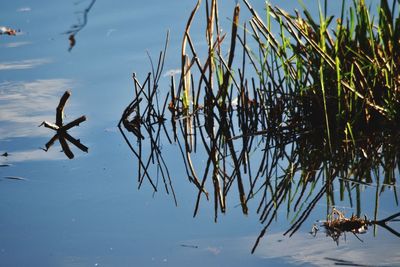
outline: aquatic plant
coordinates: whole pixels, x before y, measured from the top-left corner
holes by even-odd
[[[217,0],[205,1],[206,17],[206,58],[202,61],[190,33],[191,26],[202,2],[198,0],[188,19],[182,42],[180,78],[176,79],[172,76],[169,92],[162,101],[158,95],[158,84],[164,63],[166,49],[160,54],[158,64],[141,84],[134,74],[135,96],[122,115],[119,125],[122,134],[139,162],[139,186],[147,176],[155,192],[158,184],[147,174],[152,162],[160,172],[167,192],[173,191],[171,179],[160,149],[163,132],[170,143],[178,143],[188,179],[198,189],[194,215],[198,213],[202,196],[213,201],[215,222],[219,213],[226,213],[229,201],[234,201],[229,193],[233,191],[238,193],[237,200],[244,214],[249,214],[249,200],[258,200],[257,212],[264,227],[254,245],[253,252],[271,224],[276,218],[278,210],[284,208],[291,217],[291,226],[285,234],[293,235],[310,215],[314,207],[325,195],[328,214],[336,202],[335,187],[339,187],[340,200],[347,198],[360,218],[360,187],[372,184],[376,186],[374,221],[378,217],[379,195],[387,188],[393,188],[395,202],[398,203],[395,172],[399,170],[400,162],[399,122],[400,118],[399,69],[400,22],[395,0],[391,9],[385,0],[380,3],[377,20],[373,19],[364,1],[353,1],[346,14],[343,0],[341,16],[333,26],[333,16],[327,17],[327,8],[320,8],[319,21],[314,20],[307,9],[303,10],[304,18],[297,11],[293,16],[278,7],[266,6],[266,22],[256,12],[247,0],[242,0],[253,17],[246,23],[240,24],[240,5],[236,5],[233,10],[230,38],[220,31]],[[152,151],[146,156],[142,155],[142,142],[149,142]],[[137,139],[138,149],[132,145],[122,126]],[[165,118],[166,106],[171,113],[171,128],[164,127],[169,121]],[[202,166],[199,157],[207,159]],[[276,27],[279,34],[273,34]]]
[[[292,104],[290,100],[284,102],[297,108],[287,116],[302,119],[302,124],[310,128],[322,127],[325,134],[324,140],[332,150],[335,142],[340,143],[344,140],[353,141],[366,133],[395,128],[399,121],[400,104],[399,91],[399,45],[400,23],[396,18],[396,0],[390,9],[387,1],[381,1],[378,13],[378,25],[373,19],[364,1],[353,1],[354,6],[349,8],[349,18],[345,18],[345,0],[342,4],[342,13],[333,30],[330,29],[334,16],[327,17],[320,8],[319,21],[315,21],[308,11],[304,9],[305,19],[298,12],[294,17],[277,7],[267,6],[267,12],[279,23],[281,31],[279,35],[281,40],[277,39],[271,32],[271,26],[267,27],[246,0],[243,0],[255,16],[251,21],[254,35],[261,50],[269,52],[268,56],[272,56],[276,60],[277,69],[282,73],[286,89],[283,93],[298,103]]]
[[[167,193],[172,192],[176,206],[177,202],[168,168],[163,157],[161,147],[161,134],[163,129],[168,137],[168,134],[164,125],[165,120],[164,115],[166,107],[166,100],[161,110],[156,96],[157,88],[157,82],[161,74],[161,69],[154,78],[154,80],[151,79],[151,73],[149,73],[143,85],[138,81],[135,75],[133,76],[135,87],[135,97],[131,103],[127,106],[118,124],[119,129],[130,149],[139,160],[138,175],[139,188],[141,187],[145,178],[149,181],[154,191],[157,192],[158,176],[155,182],[148,170],[149,166],[155,164],[157,167],[157,171],[162,177],[165,187]],[[145,134],[150,144],[150,150],[147,157],[142,148],[142,143],[145,138]],[[134,135],[137,140],[138,149],[136,150],[130,141],[124,129]],[[145,108],[141,109],[143,99],[147,100]],[[164,58],[163,54],[160,56]]]

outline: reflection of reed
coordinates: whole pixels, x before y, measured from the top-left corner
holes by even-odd
[[[346,122],[335,120],[332,114],[325,112],[338,104],[325,97],[329,92],[322,93],[309,84],[319,76],[309,78],[311,70],[302,70],[298,72],[290,61],[294,56],[287,54],[272,35],[270,29],[247,3],[254,16],[250,23],[251,31],[243,24],[243,34],[238,34],[240,9],[238,5],[234,8],[231,35],[228,54],[222,51],[222,44],[226,37],[219,29],[217,0],[206,1],[207,41],[207,58],[202,64],[190,35],[190,28],[201,3],[199,0],[193,10],[187,23],[182,44],[182,64],[181,75],[178,81],[171,77],[171,89],[163,102],[158,97],[157,91],[160,72],[164,63],[165,50],[160,54],[157,70],[153,70],[141,86],[134,76],[135,98],[123,113],[119,126],[124,138],[139,161],[139,185],[146,176],[156,192],[157,186],[148,173],[150,163],[155,163],[163,178],[167,192],[172,189],[170,177],[160,151],[161,133],[164,133],[170,143],[174,142],[178,144],[188,179],[198,189],[194,217],[198,212],[202,197],[213,199],[215,222],[219,214],[227,212],[229,192],[236,191],[243,214],[247,214],[249,200],[259,199],[257,211],[264,226],[253,248],[253,252],[271,224],[275,220],[280,209],[286,209],[288,214],[293,214],[292,224],[285,234],[293,235],[307,219],[316,205],[324,196],[327,200],[327,211],[336,203],[335,188],[339,186],[340,200],[344,200],[347,194],[351,206],[355,204],[357,217],[361,214],[360,187],[375,183],[377,187],[375,220],[377,222],[379,194],[387,188],[396,188],[395,170],[400,166],[400,146],[398,129],[389,117],[376,128],[371,121]],[[352,108],[359,104],[363,109],[359,112],[368,112],[370,118],[382,116],[380,106],[366,100],[361,105],[356,95]],[[168,109],[171,113],[172,140],[167,131],[165,115],[168,100]],[[132,146],[121,126],[134,135],[138,142],[137,150]],[[258,55],[250,48],[251,43],[246,40],[249,32],[256,40]],[[150,142],[150,155],[143,155],[142,142]],[[272,11],[277,17],[286,15],[279,9]],[[246,73],[257,73],[255,78],[246,78]],[[200,156],[206,153],[206,161],[197,160]],[[303,76],[302,83],[293,78]],[[239,40],[241,50],[236,49]],[[233,57],[241,52],[241,57]],[[235,69],[235,63],[241,66]],[[321,50],[315,53],[320,56]],[[397,195],[394,189],[395,201]]]
[[[88,15],[91,9],[94,5],[96,1],[97,0],[91,0],[90,4],[86,7],[82,13],[82,20],[83,21],[79,20],[78,24],[76,24],[72,25],[70,30],[69,30],[64,33],[69,35],[68,37],[70,44],[69,48],[68,49],[69,53],[72,50],[76,43],[76,39],[75,38],[78,33],[85,27],[88,21]]]
[[[149,73],[143,85],[137,79],[134,73],[133,77],[135,90],[135,96],[132,102],[128,105],[124,111],[118,126],[122,135],[132,151],[139,161],[138,175],[139,187],[140,188],[145,177],[149,181],[152,186],[154,191],[157,191],[157,187],[158,181],[154,181],[148,172],[149,164],[156,164],[159,172],[163,180],[167,194],[170,190],[174,197],[175,202],[177,205],[175,194],[172,185],[170,174],[161,152],[160,143],[160,135],[163,129],[170,142],[171,142],[164,124],[165,120],[164,115],[167,104],[168,95],[161,109],[157,94],[158,86],[158,82],[162,74],[167,47],[168,41],[168,35],[164,51],[160,53],[157,69],[152,65],[152,73]],[[150,141],[150,153],[147,158],[143,153],[142,147],[142,143],[145,133]],[[134,146],[129,141],[128,137],[123,130],[122,125],[129,132],[130,132],[137,138],[138,150],[135,150]],[[141,101],[145,99],[145,108],[141,109]],[[141,131],[144,127],[144,132]]]

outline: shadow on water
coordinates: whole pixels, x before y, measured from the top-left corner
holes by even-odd
[[[356,31],[347,20],[347,28],[339,22],[333,38],[327,29],[332,18],[321,13],[320,24],[312,19],[305,9],[306,20],[298,14],[291,16],[279,8],[268,6],[268,20],[265,24],[248,2],[244,1],[253,18],[246,24],[239,24],[240,8],[237,4],[233,12],[230,37],[220,31],[217,1],[206,1],[207,41],[207,57],[202,63],[190,34],[190,28],[201,5],[199,0],[188,20],[182,43],[180,78],[171,77],[169,92],[161,97],[159,84],[168,44],[168,36],[164,49],[159,56],[157,64],[141,83],[134,73],[134,98],[124,111],[118,126],[125,140],[138,161],[138,174],[139,188],[146,179],[150,183],[154,191],[158,191],[158,177],[162,178],[164,189],[176,199],[169,170],[162,153],[162,142],[178,145],[188,179],[198,190],[194,213],[196,217],[202,197],[213,201],[215,222],[220,213],[226,213],[229,192],[235,191],[243,213],[247,215],[249,201],[257,201],[259,218],[264,227],[254,245],[253,252],[280,210],[284,209],[291,218],[291,225],[284,235],[293,236],[323,197],[327,200],[327,220],[323,225],[336,243],[343,232],[357,234],[363,227],[380,225],[398,237],[400,234],[386,224],[394,220],[399,214],[378,220],[379,197],[386,191],[394,195],[393,201],[398,205],[396,178],[400,166],[399,115],[399,74],[395,61],[390,67],[385,60],[370,60],[378,53],[395,59],[396,50],[385,46],[385,31],[369,32],[361,27],[374,25],[369,21],[357,20]],[[365,186],[376,187],[374,219],[362,218],[361,201],[362,190]],[[339,197],[340,201],[347,199],[356,212],[350,219],[334,208]],[[381,28],[385,19],[394,20],[394,7],[390,11],[386,1],[382,1]],[[385,68],[386,81],[381,79],[380,73],[375,72],[371,85],[368,69]],[[273,22],[281,26],[281,42],[271,34]],[[354,8],[369,15],[365,5],[356,2]],[[389,85],[394,89],[385,94],[376,92]],[[151,173],[156,168],[156,180]],[[167,108],[171,115],[167,119]],[[226,53],[224,47],[230,48]]]

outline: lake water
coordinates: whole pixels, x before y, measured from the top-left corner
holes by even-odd
[[[259,223],[255,204],[251,204],[249,216],[243,216],[237,202],[230,204],[227,214],[213,223],[213,203],[202,202],[198,217],[192,218],[197,192],[187,180],[176,148],[166,152],[168,165],[173,166],[174,184],[179,207],[174,206],[173,199],[162,190],[154,194],[146,183],[139,191],[136,176],[137,162],[116,127],[122,112],[133,96],[132,71],[144,78],[150,69],[147,50],[155,59],[163,46],[167,30],[171,32],[165,71],[178,69],[180,65],[180,45],[185,24],[196,1],[182,0],[114,1],[98,0],[88,14],[88,23],[76,37],[76,46],[68,53],[68,35],[63,34],[79,21],[90,1],[29,1],[15,0],[2,2],[0,25],[21,30],[17,36],[0,35],[0,153],[10,154],[0,158],[0,164],[10,165],[0,169],[0,266],[275,266],[328,266],[347,262],[361,266],[400,266],[400,239],[381,228],[375,237],[371,231],[361,236],[363,243],[350,233],[338,246],[321,232],[315,238],[308,233],[314,221],[325,218],[327,201],[322,200],[298,232],[291,238],[281,235],[291,223],[286,220],[286,212],[282,210],[253,255],[249,252],[263,226]],[[48,152],[41,150],[52,135],[52,130],[37,126],[44,121],[55,122],[55,108],[61,96],[68,88],[72,94],[65,110],[67,123],[84,114],[89,119],[80,126],[71,130],[71,134],[89,147],[88,155],[72,146],[75,158],[69,161],[56,143]],[[380,217],[384,218],[400,210],[394,203],[393,192],[380,197]],[[363,213],[373,217],[375,187],[365,187],[362,199]],[[235,0],[220,2],[220,18],[227,31]],[[205,33],[202,28],[193,25],[192,36],[201,45]],[[278,3],[288,10],[300,7],[294,0],[288,4]],[[263,9],[263,1],[252,1],[260,14]],[[317,9],[316,1],[304,1],[313,11]],[[336,204],[345,207],[348,216],[353,210],[346,202]],[[163,77],[160,84],[168,88],[169,77]],[[6,179],[7,176],[21,177],[25,180]],[[242,5],[243,21],[248,14]],[[332,6],[332,12],[338,14],[338,6]]]

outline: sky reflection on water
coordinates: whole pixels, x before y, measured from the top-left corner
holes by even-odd
[[[46,80],[22,81],[6,82],[0,83],[0,122],[7,127],[1,127],[0,134],[0,139],[4,139],[10,137],[27,137],[44,136],[48,135],[48,130],[37,127],[43,120],[54,121],[54,112],[59,100],[59,96],[55,93],[61,94],[66,90],[73,86],[73,82],[66,79],[48,79]]]
[[[203,202],[198,218],[192,218],[195,200],[193,187],[184,178],[184,170],[175,157],[178,152],[176,147],[168,158],[168,163],[176,173],[174,181],[179,207],[174,207],[172,198],[161,191],[152,198],[151,188],[146,185],[138,192],[136,177],[136,163],[115,127],[123,109],[133,95],[131,75],[134,70],[143,78],[150,69],[146,49],[155,57],[163,45],[167,29],[171,29],[171,43],[168,51],[166,71],[173,71],[179,68],[179,51],[183,28],[194,1],[97,1],[89,16],[89,24],[76,36],[77,42],[71,53],[67,53],[68,39],[64,33],[76,22],[75,12],[84,8],[88,0],[77,5],[72,1],[10,1],[2,4],[0,25],[20,28],[22,33],[16,36],[0,36],[0,152],[9,152],[9,157],[0,157],[0,164],[9,163],[10,167],[0,168],[0,178],[8,175],[25,177],[29,181],[15,181],[0,179],[0,266],[242,266],[333,265],[329,258],[351,259],[354,263],[393,265],[400,261],[398,241],[380,231],[386,246],[379,246],[379,241],[368,236],[364,244],[354,239],[338,247],[321,233],[316,240],[304,233],[299,233],[289,240],[281,234],[288,222],[276,225],[273,233],[268,234],[254,256],[250,254],[250,250],[261,228],[252,205],[250,217],[244,217],[233,203],[229,208],[228,214],[220,219],[218,225],[212,222],[212,204]],[[54,122],[56,106],[62,93],[71,88],[72,94],[65,110],[68,119],[85,113],[89,120],[73,132],[89,147],[89,154],[74,150],[76,158],[70,162],[57,146],[46,152],[41,149],[53,132],[38,126],[44,120]],[[231,16],[234,1],[229,1],[220,18]],[[194,37],[201,43],[205,32],[194,26]],[[308,226],[323,213],[324,209],[320,208],[315,217],[304,223]],[[257,9],[262,10],[262,1],[253,1]],[[383,204],[384,212],[390,213],[392,206]],[[169,80],[167,74],[162,81],[166,86]],[[182,244],[199,246],[197,248],[182,247]],[[379,254],[379,258],[373,257],[370,251]],[[285,218],[284,210],[279,216]]]

